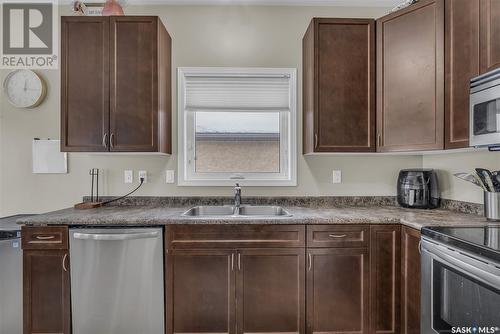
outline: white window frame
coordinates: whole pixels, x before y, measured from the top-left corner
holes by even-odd
[[[236,182],[243,186],[297,186],[297,81],[296,68],[250,68],[206,67],[178,67],[178,95],[177,99],[178,105],[178,186],[233,186]],[[289,78],[289,84],[290,112],[280,112],[280,173],[225,173],[221,172],[213,173],[196,173],[194,169],[194,163],[190,163],[194,157],[194,114],[185,110],[186,100],[186,80],[187,76],[253,76],[281,76]]]

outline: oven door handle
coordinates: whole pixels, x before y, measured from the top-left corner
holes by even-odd
[[[462,254],[458,252],[450,250],[448,248],[433,244],[424,240],[423,243],[423,250],[429,253],[432,258],[461,272],[468,276],[487,284],[495,288],[500,288],[500,269],[492,265]],[[475,265],[468,262],[476,262]]]

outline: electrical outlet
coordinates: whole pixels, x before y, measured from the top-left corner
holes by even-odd
[[[333,178],[332,180],[333,184],[338,184],[342,183],[342,174],[341,170],[333,170]]]
[[[124,183],[128,184],[133,183],[133,170],[125,170],[124,173]]]
[[[173,184],[175,181],[175,174],[174,170],[166,170],[166,183],[169,184]]]
[[[138,175],[139,181],[139,183],[142,178],[145,181],[142,183],[147,183],[147,171],[143,170],[139,170],[141,171],[138,171]]]

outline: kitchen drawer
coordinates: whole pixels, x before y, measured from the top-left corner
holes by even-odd
[[[54,249],[63,250],[68,249],[68,226],[35,227],[23,226],[22,229],[22,248],[26,250],[31,249]]]
[[[275,248],[286,247],[305,247],[305,226],[301,225],[182,225],[176,226],[167,226],[167,232],[166,237],[167,247],[171,249],[192,249],[215,248],[254,248],[271,247]]]
[[[331,247],[348,248],[364,248],[369,246],[370,226],[366,225],[361,226],[357,225],[346,225],[342,226],[334,225],[313,225],[311,226],[307,226],[307,246],[313,248]]]

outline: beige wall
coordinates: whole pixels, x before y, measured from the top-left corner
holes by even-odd
[[[453,174],[459,172],[470,172],[477,168],[484,168],[492,170],[500,170],[500,153],[496,152],[480,151],[476,152],[433,155],[425,155],[423,158],[423,166],[427,168],[433,168],[438,170],[438,175],[442,197],[445,198],[472,202],[479,203],[483,203],[483,193],[481,189],[467,182],[454,177]]]
[[[164,184],[165,169],[176,169],[176,131],[174,131],[174,154],[169,156],[69,154],[69,175],[32,175],[31,170],[31,141],[33,137],[49,138],[59,138],[59,71],[40,71],[48,83],[48,97],[40,107],[30,110],[19,110],[11,107],[1,93],[0,113],[0,216],[22,212],[40,212],[67,207],[79,201],[89,190],[88,169],[94,167],[104,169],[103,193],[107,195],[118,195],[130,190],[130,185],[123,184],[123,169],[146,169],[149,173],[149,182],[136,195],[231,195],[231,189],[222,187],[180,187]],[[337,17],[379,17],[387,11],[379,8],[291,7],[220,7],[145,6],[125,8],[128,14],[147,14],[160,16],[173,38],[173,63],[174,69],[180,66],[230,66],[293,67],[298,69],[299,93],[298,105],[301,106],[301,39],[312,16]],[[389,156],[345,155],[304,157],[299,153],[303,141],[299,130],[298,187],[246,187],[243,195],[395,195],[397,173],[401,168],[421,167],[423,158],[419,156]],[[332,169],[341,169],[343,173],[343,184],[331,184]],[[176,120],[176,76],[174,70],[174,123]],[[477,199],[475,193],[460,195],[462,199]],[[435,157],[424,161],[434,164],[444,160]],[[460,191],[448,190],[449,196],[457,196]],[[2,81],[7,72],[1,70],[0,74]],[[299,116],[298,130],[303,126]],[[468,156],[457,158],[470,160]],[[489,160],[489,156],[479,158]]]

